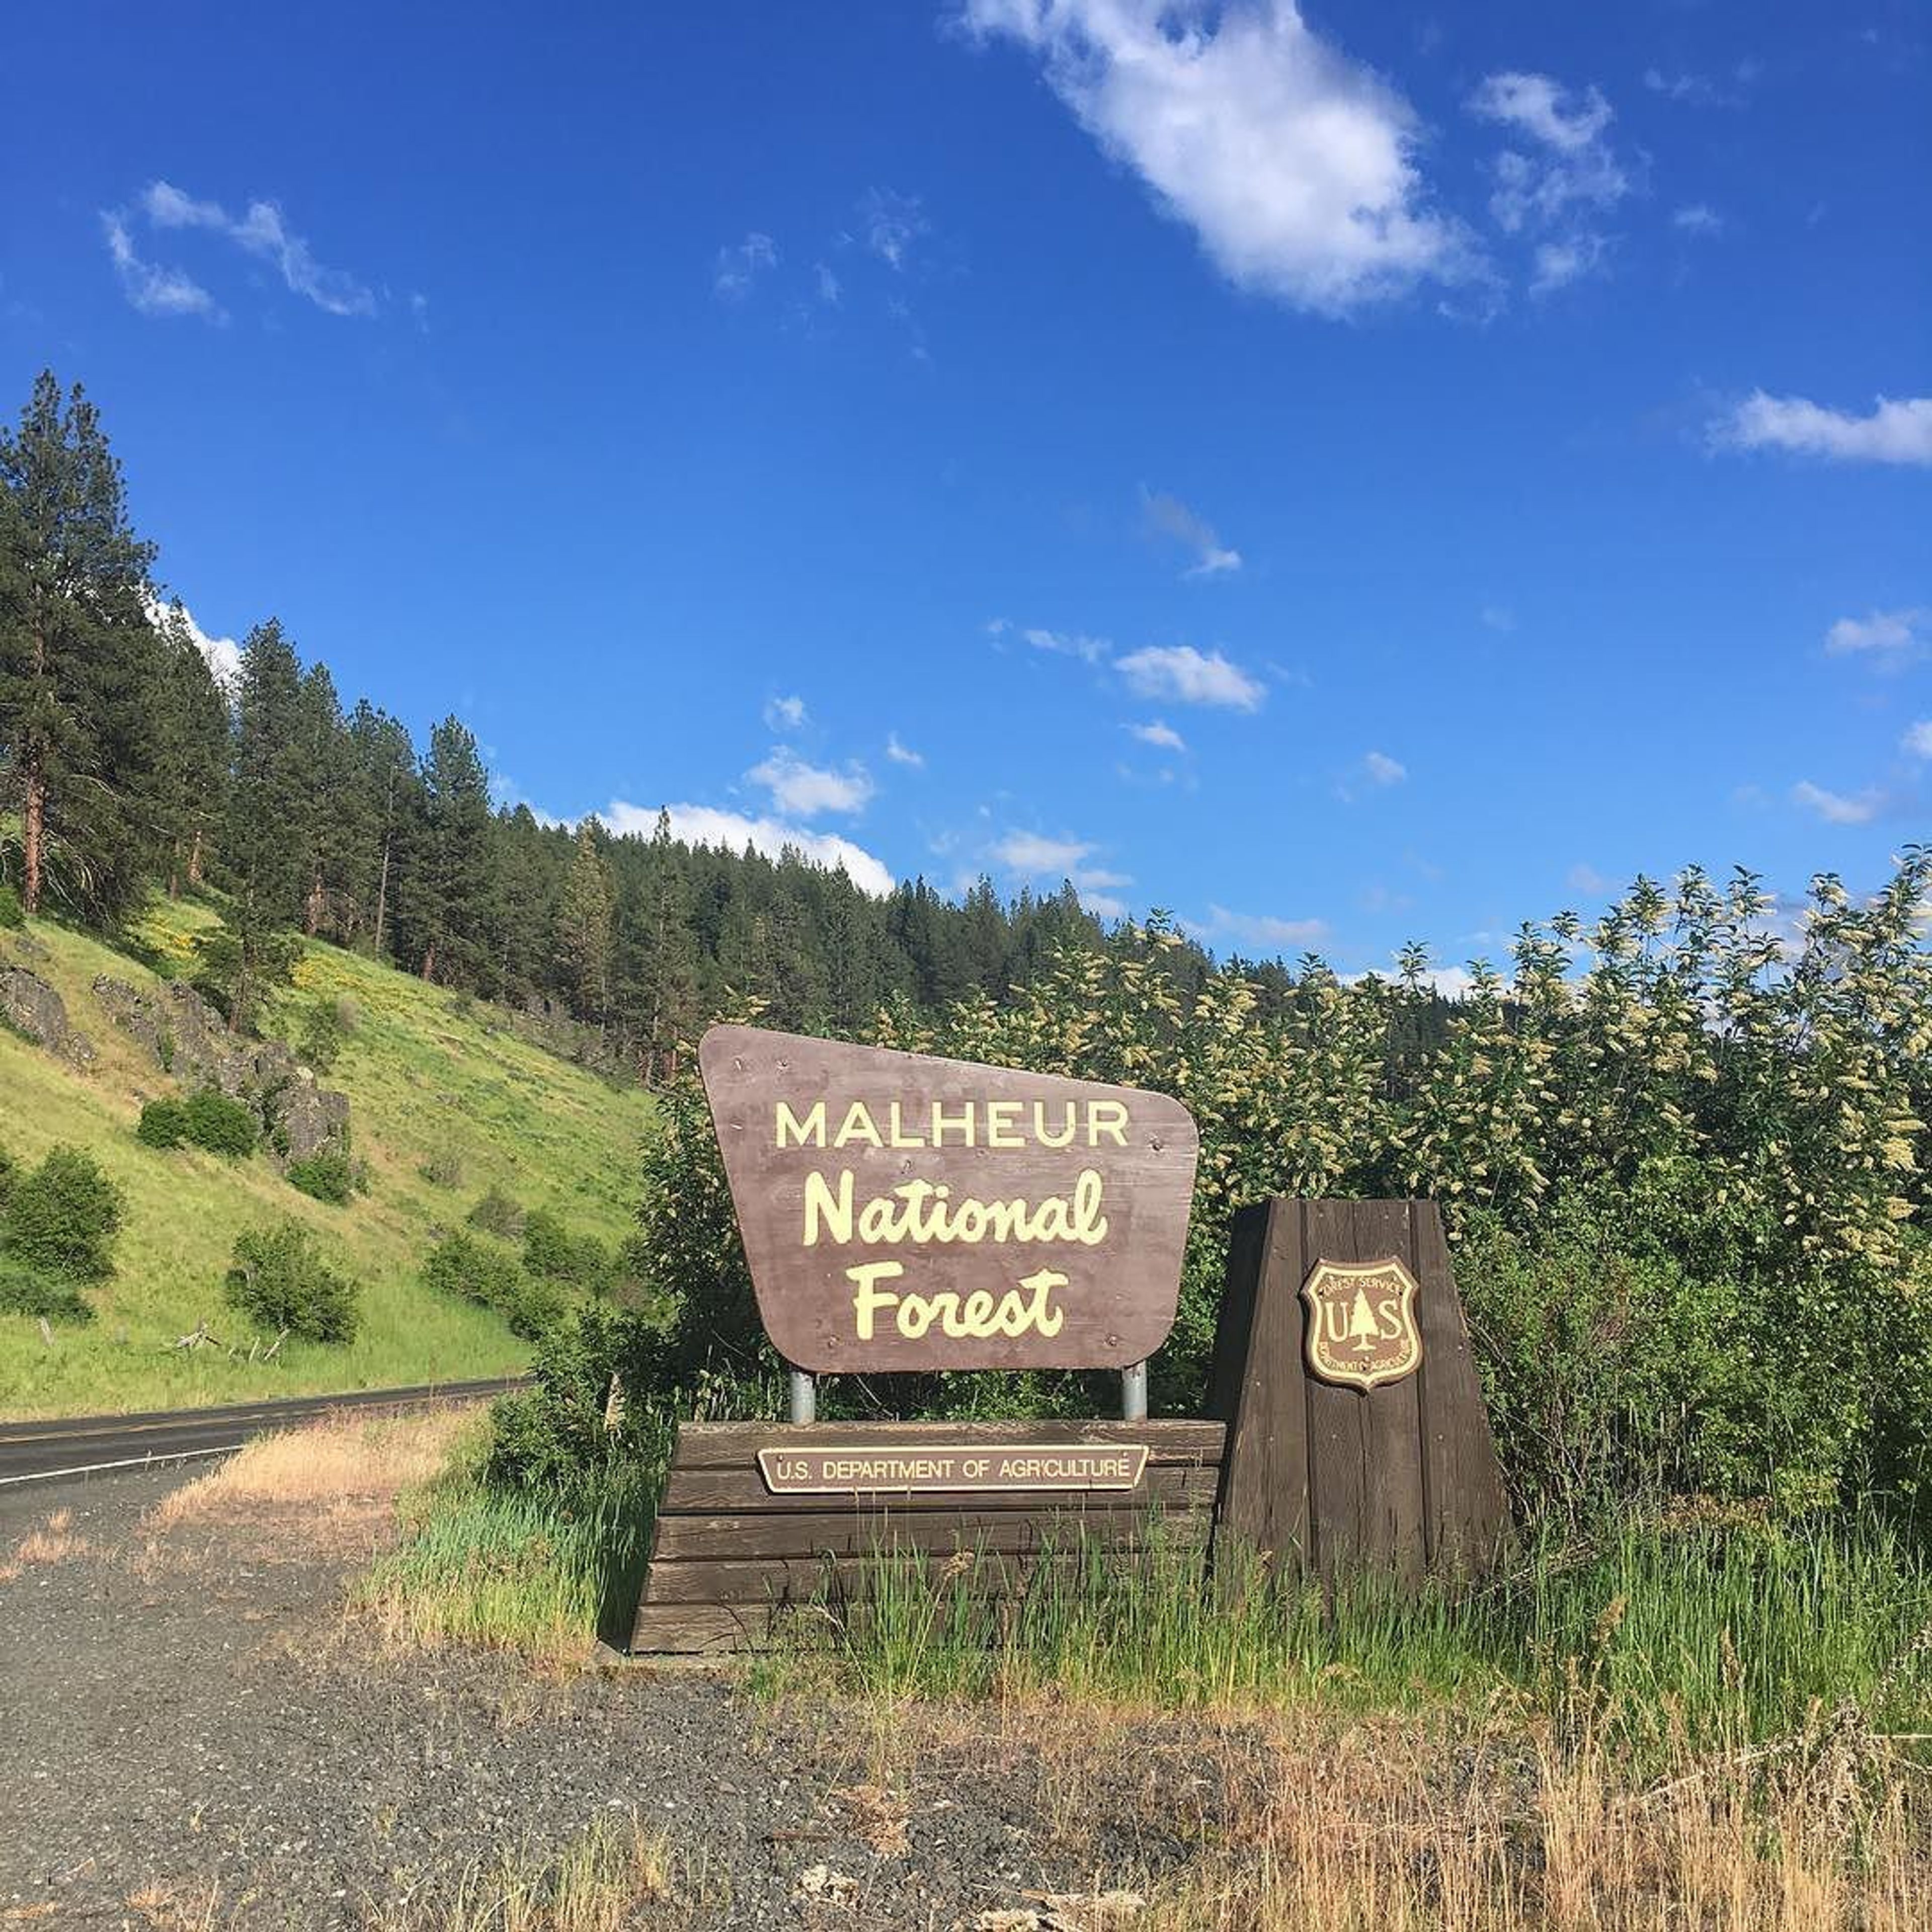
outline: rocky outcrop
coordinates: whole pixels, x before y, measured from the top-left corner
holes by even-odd
[[[248,1104],[258,1114],[271,1151],[284,1162],[304,1159],[326,1148],[346,1153],[349,1146],[350,1109],[346,1096],[322,1088],[281,1042],[244,1040],[230,1032],[218,1014],[191,986],[167,981],[146,993],[104,975],[93,985],[95,997],[116,1026],[144,1045],[163,1068],[189,1087],[208,1086]]]
[[[70,1027],[63,1000],[55,988],[22,967],[0,967],[0,1016],[14,1030],[50,1051],[60,1054],[83,1069],[93,1063],[95,1051],[86,1035]]]

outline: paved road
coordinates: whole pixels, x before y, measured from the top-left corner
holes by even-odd
[[[219,1454],[238,1448],[251,1436],[338,1411],[394,1411],[437,1402],[490,1397],[522,1385],[520,1378],[506,1378],[277,1400],[230,1407],[0,1424],[0,1486]]]

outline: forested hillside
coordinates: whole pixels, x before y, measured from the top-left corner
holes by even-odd
[[[156,549],[130,527],[122,476],[98,414],[77,385],[68,395],[46,373],[0,448],[0,868],[27,910],[101,931],[121,926],[155,888],[173,898],[212,886],[222,895],[220,925],[200,935],[192,975],[243,1031],[290,966],[296,934],[330,940],[438,985],[566,1016],[588,1030],[590,1058],[656,1082],[712,1012],[754,1000],[776,1024],[849,1032],[895,995],[930,1010],[975,993],[1002,1000],[1066,941],[1097,945],[1102,932],[1073,889],[1004,901],[984,878],[956,900],[917,879],[880,898],[790,850],[776,857],[680,843],[662,814],[654,836],[614,836],[593,817],[571,829],[496,803],[473,734],[454,715],[430,726],[425,742],[369,696],[350,700],[272,614],[249,631],[232,680],[217,677],[182,606],[156,601]],[[1173,962],[1178,980],[1198,980],[1208,962],[1191,945]],[[1276,966],[1261,970],[1264,992],[1285,997],[1288,976]]]

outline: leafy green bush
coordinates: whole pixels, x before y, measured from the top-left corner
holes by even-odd
[[[294,1044],[298,1058],[319,1074],[332,1071],[343,1048],[347,1029],[344,1026],[340,1003],[334,996],[320,995],[304,1010]]]
[[[522,1206],[494,1184],[475,1204],[466,1218],[471,1226],[503,1240],[514,1240],[524,1236],[526,1218]]]
[[[444,1148],[433,1152],[418,1168],[422,1177],[434,1186],[452,1190],[461,1185],[464,1171],[460,1157],[453,1149]]]
[[[187,1139],[198,1148],[228,1157],[245,1156],[254,1150],[259,1136],[257,1120],[247,1106],[212,1088],[202,1088],[190,1096],[183,1106]]]
[[[16,1160],[4,1146],[0,1146],[0,1210],[3,1210],[20,1176],[20,1170]]]
[[[352,1340],[358,1325],[358,1287],[327,1265],[307,1230],[292,1220],[271,1227],[246,1231],[237,1238],[224,1286],[225,1299],[257,1328],[321,1343],[340,1344]]]
[[[26,923],[23,906],[16,890],[10,884],[0,881],[0,929],[22,929]]]
[[[534,1279],[568,1283],[598,1294],[609,1287],[615,1268],[610,1251],[594,1236],[572,1236],[560,1216],[548,1210],[533,1210],[526,1216],[524,1230],[524,1265]]]
[[[422,1280],[433,1291],[507,1312],[524,1281],[515,1258],[502,1250],[460,1230],[452,1231],[430,1250],[423,1264]]]
[[[556,1286],[547,1282],[526,1278],[517,1285],[502,1308],[512,1333],[524,1339],[534,1340],[543,1336],[564,1320],[570,1306],[567,1298]]]
[[[112,1244],[124,1214],[124,1197],[89,1154],[69,1145],[52,1148],[37,1168],[20,1175],[13,1184],[0,1216],[0,1244],[12,1258],[38,1270],[75,1280],[98,1280],[112,1275]]]
[[[164,1096],[145,1103],[136,1130],[137,1139],[147,1146],[162,1150],[176,1148],[190,1139],[189,1117],[185,1105],[177,1098]]]
[[[346,1205],[356,1187],[356,1172],[347,1156],[332,1149],[324,1149],[302,1160],[292,1162],[286,1171],[286,1179],[299,1191],[329,1205]]]
[[[15,1313],[44,1318],[51,1322],[84,1324],[95,1319],[95,1312],[74,1282],[46,1274],[19,1258],[0,1251],[0,1313]]]

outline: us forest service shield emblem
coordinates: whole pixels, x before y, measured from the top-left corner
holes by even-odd
[[[1408,1376],[1420,1364],[1423,1347],[1414,1312],[1418,1284],[1400,1259],[1392,1258],[1360,1264],[1318,1261],[1300,1290],[1306,1309],[1305,1356],[1309,1372],[1322,1381],[1368,1390]]]

